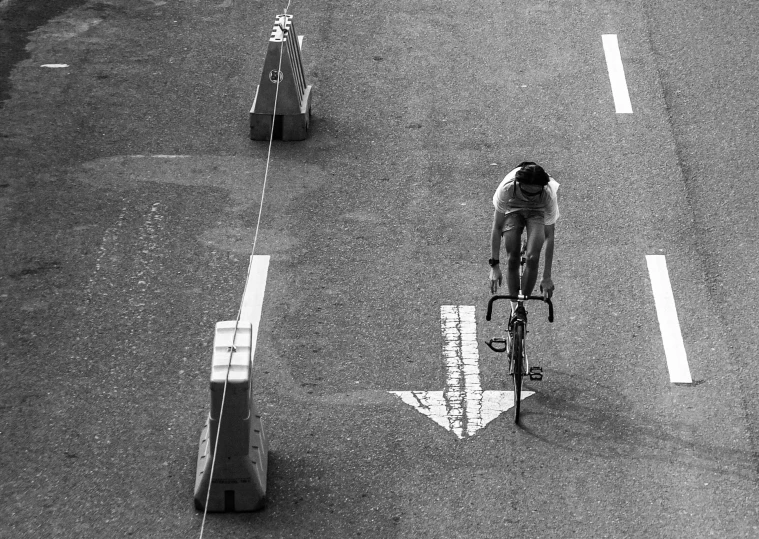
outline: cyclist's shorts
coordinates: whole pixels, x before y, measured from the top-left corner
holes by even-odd
[[[506,215],[502,230],[502,234],[512,230],[519,230],[520,234],[524,230],[525,226],[531,227],[536,226],[544,226],[545,220],[544,215],[544,211],[540,210],[534,210],[525,209],[513,212]]]

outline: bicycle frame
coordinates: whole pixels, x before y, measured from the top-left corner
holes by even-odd
[[[523,377],[527,375],[532,380],[542,380],[542,369],[538,367],[530,368],[526,355],[525,348],[526,322],[526,315],[518,315],[509,322],[508,339],[492,339],[486,343],[493,351],[501,353],[507,352],[509,356],[509,369],[514,385],[514,417],[515,423],[519,423],[519,418],[521,406],[521,393]],[[519,295],[515,296],[501,295],[495,295],[489,300],[486,318],[487,322],[491,320],[493,302],[502,299],[517,301],[518,306],[522,307],[525,301],[532,300],[540,300],[548,304],[549,308],[548,320],[553,323],[553,306],[551,300],[538,296],[527,296]],[[492,346],[494,342],[505,345],[502,349]],[[524,312],[522,308],[518,310]]]

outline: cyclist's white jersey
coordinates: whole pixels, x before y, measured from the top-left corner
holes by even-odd
[[[543,213],[544,225],[554,225],[560,216],[558,204],[558,190],[560,185],[556,180],[549,176],[549,183],[545,187],[541,196],[533,198],[528,198],[522,195],[519,189],[515,187],[515,175],[519,168],[517,167],[507,174],[499,185],[493,197],[493,203],[496,210],[507,215],[513,213],[524,211],[539,211]]]

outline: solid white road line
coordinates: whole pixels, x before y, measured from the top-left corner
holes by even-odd
[[[671,383],[692,383],[692,380],[677,314],[674,297],[664,255],[647,255],[646,258],[663,342]]]
[[[258,329],[262,313],[264,293],[267,279],[270,256],[266,255],[252,255],[250,262],[250,269],[243,296],[240,309],[240,320],[250,322],[252,325],[251,359],[255,358],[255,352],[257,341]]]
[[[617,38],[617,34],[603,34],[602,39],[616,111],[617,114],[628,113],[632,113],[632,109],[627,86]]]

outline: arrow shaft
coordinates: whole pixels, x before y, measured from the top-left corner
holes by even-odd
[[[444,394],[452,429],[459,434],[464,433],[471,434],[482,427],[481,413],[482,401],[475,313],[475,306],[442,305],[441,310],[441,330],[444,338],[443,355],[446,366],[446,386]]]

